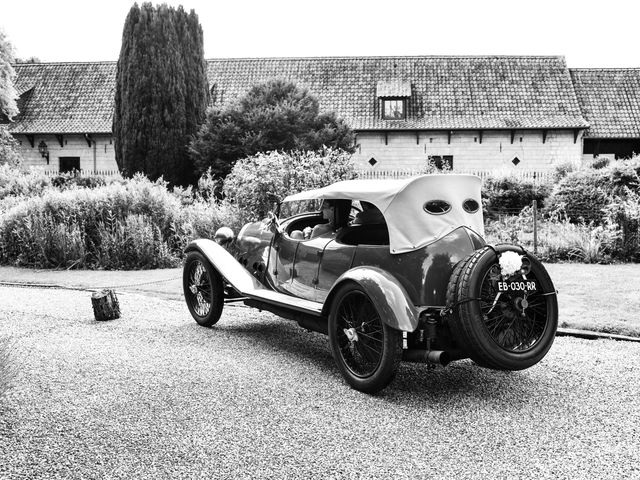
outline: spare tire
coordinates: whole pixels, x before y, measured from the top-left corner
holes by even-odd
[[[520,370],[530,367],[540,361],[550,349],[556,334],[558,315],[556,290],[544,266],[535,258],[518,247],[512,246],[487,247],[474,252],[457,264],[449,281],[447,292],[447,304],[450,308],[448,324],[453,336],[464,352],[479,365],[498,370]],[[500,258],[505,252],[514,252],[520,256],[522,263],[519,269],[512,274],[501,267]]]

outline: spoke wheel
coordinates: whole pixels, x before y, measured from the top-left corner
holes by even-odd
[[[484,324],[489,334],[496,344],[507,352],[522,353],[529,351],[536,346],[543,336],[547,322],[548,310],[546,299],[539,290],[531,294],[498,291],[495,276],[500,273],[497,265],[493,265],[484,277],[481,286],[479,300],[481,313]],[[526,280],[534,281],[540,286],[540,280],[530,273],[526,276]]]
[[[532,256],[526,255],[526,280],[536,282],[537,288],[535,292],[499,292],[497,285],[501,273],[495,251],[488,246],[473,253],[457,265],[450,280],[447,293],[447,303],[455,306],[447,323],[454,337],[468,356],[481,366],[501,370],[521,370],[538,363],[547,353],[554,342],[558,319],[558,309],[554,286],[544,266]],[[510,247],[506,249],[521,253],[518,249]],[[525,280],[518,276],[515,280]]]
[[[373,393],[382,389],[393,379],[402,355],[402,336],[400,332],[389,327],[384,323],[370,298],[359,286],[349,284],[342,287],[336,295],[329,321],[329,338],[334,358],[339,369],[348,383],[357,390]]]
[[[187,256],[183,272],[183,291],[187,305],[192,316],[198,324],[209,327],[215,324],[220,318],[224,302],[224,297],[222,279],[220,275],[200,252],[190,252]]]

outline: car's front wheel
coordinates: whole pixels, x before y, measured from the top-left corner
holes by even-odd
[[[368,393],[375,393],[386,387],[393,380],[402,356],[402,333],[384,324],[372,301],[364,290],[356,284],[345,284],[335,295],[329,319],[329,340],[333,356],[338,368],[345,379],[353,388]]]
[[[187,254],[183,272],[183,289],[186,302],[192,316],[200,326],[210,327],[218,321],[221,315],[224,304],[223,280],[221,276],[201,253],[197,251],[193,251]]]

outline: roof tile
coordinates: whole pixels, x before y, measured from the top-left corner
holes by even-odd
[[[570,69],[576,94],[584,116],[589,121],[590,127],[585,133],[586,138],[635,138],[640,137],[640,69]]]
[[[208,75],[215,105],[222,106],[240,97],[256,84],[274,78],[284,78],[310,90],[318,98],[323,111],[334,111],[357,130],[437,129],[583,128],[588,126],[579,107],[563,57],[423,57],[358,57],[208,59]],[[16,89],[21,93],[21,113],[9,128],[15,133],[111,133],[114,103],[116,62],[92,62],[86,63],[15,64],[17,75]],[[379,94],[381,93],[408,93],[408,110],[406,120],[381,120]]]

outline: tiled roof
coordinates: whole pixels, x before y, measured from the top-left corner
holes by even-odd
[[[640,137],[640,69],[570,69],[576,92],[584,116],[590,124],[590,128],[585,132],[585,137],[598,138],[619,138]]]
[[[411,84],[409,81],[391,80],[389,81],[378,81],[376,90],[377,92],[377,97],[382,98],[405,97],[411,97]]]
[[[10,126],[10,130],[15,133],[54,133],[59,134],[82,133],[111,133],[114,104],[116,62],[91,62],[89,63],[64,63],[18,64],[14,66],[17,73],[16,89],[21,95],[18,105],[21,112]]]
[[[321,108],[326,111],[334,111],[356,130],[582,128],[589,126],[580,111],[567,67],[562,57],[424,57],[343,57],[307,58],[208,59],[208,74],[216,105],[224,105],[244,94],[255,84],[274,78],[284,78],[310,90],[319,99]],[[115,84],[116,62],[82,63],[20,64],[14,66],[18,75],[16,89],[23,94],[19,104],[22,113],[9,128],[15,133],[111,133]],[[381,120],[379,86],[394,86],[394,92],[409,93],[407,118],[403,120]]]
[[[225,104],[243,94],[254,84],[273,78],[284,78],[308,89],[318,97],[322,109],[336,112],[356,130],[379,129],[481,129],[550,128],[583,128],[588,126],[581,113],[564,59],[560,57],[425,57],[370,57],[215,59],[208,62],[208,75],[211,84],[216,84],[217,104]],[[382,120],[376,89],[379,81],[410,82],[411,88],[406,120]]]

